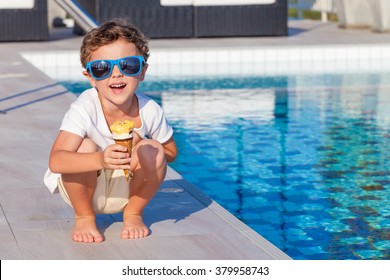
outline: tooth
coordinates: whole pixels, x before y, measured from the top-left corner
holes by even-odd
[[[111,85],[111,87],[113,87],[117,88],[125,86],[125,84],[120,84],[118,85]]]

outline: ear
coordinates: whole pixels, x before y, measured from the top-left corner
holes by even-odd
[[[140,77],[140,79],[141,83],[144,79],[145,78],[146,72],[148,68],[148,64],[146,63],[145,63],[142,68],[142,71]]]
[[[84,76],[88,78],[89,81],[91,86],[94,87],[96,87],[96,82],[94,78],[90,75],[88,71],[85,70],[82,72]]]

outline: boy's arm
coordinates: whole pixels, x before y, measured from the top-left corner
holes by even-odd
[[[177,155],[177,147],[173,137],[171,137],[168,141],[162,144],[164,148],[165,152],[165,154],[167,162],[173,162],[175,159]]]
[[[102,152],[95,151],[87,152],[78,152],[80,146],[84,139],[78,135],[65,131],[60,131],[54,144],[50,155],[49,166],[51,171],[55,173],[67,174],[82,173],[100,170],[104,168],[113,169],[130,169],[128,154],[125,147],[115,144],[109,146]]]
[[[83,140],[83,138],[78,135],[65,131],[60,131],[53,145],[50,156],[49,163],[49,167],[52,172],[57,173],[65,174],[76,173],[81,173],[85,172],[96,171],[102,169],[101,163],[102,161],[102,157],[101,153],[97,152],[91,153],[79,153],[77,152]]]

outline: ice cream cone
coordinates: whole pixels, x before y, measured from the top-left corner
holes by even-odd
[[[133,131],[134,123],[131,121],[126,120],[124,121],[118,121],[112,124],[110,127],[115,143],[126,147],[129,154],[131,157],[132,145],[133,135]],[[129,181],[131,172],[130,170],[124,170],[124,173],[127,181]]]

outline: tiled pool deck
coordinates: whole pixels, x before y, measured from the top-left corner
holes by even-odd
[[[53,30],[51,40],[47,42],[0,43],[0,111],[0,153],[0,207],[0,259],[193,259],[290,259],[285,254],[238,220],[171,169],[163,185],[145,212],[145,219],[152,232],[151,236],[137,240],[121,240],[119,234],[121,227],[120,215],[98,216],[99,226],[107,240],[101,244],[78,244],[69,240],[73,221],[72,210],[63,202],[59,195],[51,195],[42,182],[51,146],[63,115],[75,97],[54,80],[38,70],[19,54],[29,52],[78,51],[82,37],[74,37],[68,32]],[[303,57],[306,51],[315,54],[320,49],[323,57],[330,55],[354,56],[358,59],[379,59],[387,55],[390,45],[390,33],[377,34],[367,30],[340,30],[336,24],[307,21],[290,21],[290,36],[273,38],[236,38],[151,40],[151,50],[161,59],[180,52],[186,54],[190,50],[195,53],[200,50],[218,55],[223,50],[227,54],[244,48],[249,49],[258,56],[257,52],[270,53],[278,49],[281,56],[285,50],[296,50],[296,55]]]

